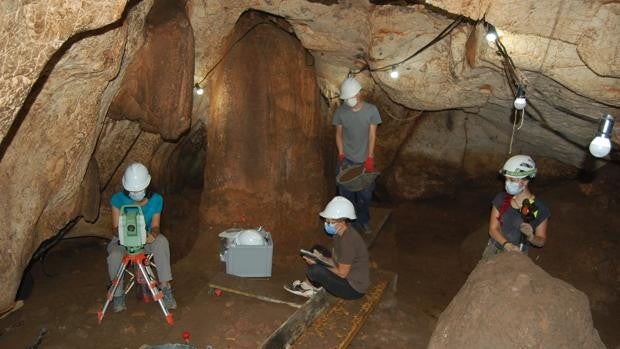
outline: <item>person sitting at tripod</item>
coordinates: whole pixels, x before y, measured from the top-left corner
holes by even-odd
[[[109,243],[107,247],[108,254],[107,261],[109,275],[111,281],[115,278],[126,252],[125,247],[119,244],[119,239],[117,235],[119,222],[120,208],[124,205],[141,205],[144,216],[147,234],[145,249],[146,253],[153,255],[154,262],[157,267],[157,273],[159,284],[164,296],[163,301],[167,309],[176,309],[177,305],[172,293],[170,282],[172,278],[170,259],[169,243],[166,237],[160,233],[160,223],[163,206],[163,197],[158,193],[148,190],[151,178],[147,168],[142,163],[132,163],[127,167],[122,180],[124,190],[116,193],[111,198],[112,219],[114,230],[114,237]],[[125,310],[124,290],[121,277],[119,285],[115,292],[113,302],[113,312],[119,312]]]

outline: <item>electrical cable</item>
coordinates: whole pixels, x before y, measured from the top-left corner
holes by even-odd
[[[285,30],[278,25],[272,21],[268,20],[254,24],[237,39],[232,43],[216,63],[207,71],[202,79],[193,86],[200,85],[205,81],[210,74],[223,60],[234,47],[258,26],[268,24],[273,25],[287,34],[296,37],[293,33]],[[312,63],[309,65],[306,63],[307,66],[311,66],[314,65],[314,57],[312,57]]]
[[[518,127],[520,128],[516,128],[517,118],[518,120],[518,114],[516,108],[513,115],[513,124],[511,136],[509,146],[509,150],[508,155],[512,154],[512,149],[513,143],[515,136],[517,130],[520,129],[521,126]]]
[[[406,58],[400,61],[393,63],[377,68],[370,68],[368,64],[362,68],[356,71],[350,71],[349,75],[356,75],[366,70],[371,72],[378,71],[386,71],[391,69],[394,67],[406,62],[410,60],[436,43],[440,41],[453,31],[464,19],[464,16],[459,16],[445,28],[434,38],[425,45]]]

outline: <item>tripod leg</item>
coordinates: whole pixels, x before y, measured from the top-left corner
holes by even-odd
[[[163,302],[163,295],[162,291],[157,288],[155,280],[147,271],[147,267],[140,263],[138,265],[140,272],[146,281],[151,294],[153,297],[153,299],[157,301],[165,317],[168,324],[172,325],[174,322],[173,318],[173,314],[169,312]]]
[[[129,268],[125,270],[130,276],[126,287],[125,288],[124,294],[127,295],[130,291],[133,286],[134,286],[135,282],[135,275],[129,269],[131,268]]]
[[[114,296],[115,292],[119,285],[121,279],[129,261],[129,259],[125,256],[114,279],[112,280],[112,284],[108,290],[105,303],[102,308],[98,313],[98,323],[100,324],[102,321],[109,304],[112,300]]]

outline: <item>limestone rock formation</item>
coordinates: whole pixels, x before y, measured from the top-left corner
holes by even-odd
[[[1,39],[0,54],[3,59],[0,68],[0,77],[3,81],[0,85],[0,140],[5,148],[5,138],[18,113],[35,83],[41,76],[45,66],[56,52],[74,35],[106,26],[120,18],[127,2],[126,0],[104,1],[92,0],[77,2],[67,1],[61,2],[50,0],[31,1],[26,4],[20,1],[9,0],[0,2],[0,33]]]
[[[507,82],[501,57],[496,54],[496,49],[485,41],[482,25],[474,22],[484,18],[499,29],[501,39],[528,86],[527,95],[530,106],[526,114],[525,126],[519,131],[517,144],[522,149],[581,168],[586,165],[587,147],[595,130],[598,117],[605,113],[618,114],[619,78],[617,44],[605,39],[618,36],[617,16],[619,3],[602,1],[585,2],[579,1],[480,1],[475,3],[449,0],[427,1],[435,8],[422,5],[397,6],[393,5],[377,5],[364,1],[315,2],[297,1],[251,1],[204,2],[196,0],[187,3],[194,31],[208,34],[196,36],[196,80],[200,80],[226,52],[226,39],[239,15],[250,8],[281,16],[287,20],[305,48],[312,52],[316,60],[318,79],[323,94],[329,98],[335,98],[338,86],[349,70],[355,71],[367,66],[372,70],[361,75],[369,91],[380,87],[394,101],[413,110],[434,110],[462,108],[478,116],[475,124],[491,123],[486,128],[498,128],[502,133],[501,143],[507,143],[511,135],[514,93]],[[453,21],[435,9],[467,17],[448,36],[412,59],[399,65],[401,79],[394,80],[389,77],[388,70],[380,70],[403,60],[428,43]],[[497,148],[497,155],[506,155],[506,148]],[[616,147],[620,136],[615,135]]]
[[[296,39],[263,16],[250,13],[241,19],[232,38],[236,43],[208,80],[211,102],[207,127],[207,151],[205,175],[205,188],[202,199],[204,219],[207,224],[229,228],[231,224],[246,227],[263,226],[273,234],[274,241],[298,247],[312,238],[299,233],[318,226],[318,212],[327,199],[327,183],[324,171],[326,160],[321,151],[321,137],[322,121],[319,114],[319,94],[312,62]]]
[[[125,73],[121,87],[109,110],[109,117],[118,120],[124,119],[138,120],[145,131],[161,134],[164,139],[175,140],[190,127],[194,56],[187,54],[194,51],[192,30],[184,10],[177,1],[156,1],[146,19],[144,44],[134,56]]]
[[[526,347],[549,348],[605,348],[593,326],[587,297],[581,292],[565,282],[551,277],[527,257],[517,252],[506,252],[480,263],[470,275],[465,284],[441,315],[429,344],[429,349],[446,348],[522,348]]]
[[[0,203],[0,213],[3,232],[0,236],[0,244],[7,253],[0,256],[1,284],[10,286],[0,290],[0,305],[4,305],[13,299],[23,268],[38,245],[80,214],[80,186],[94,148],[98,131],[101,126],[105,112],[101,111],[100,99],[108,81],[116,75],[124,42],[125,30],[121,27],[102,35],[86,38],[75,43],[56,64],[43,85],[35,87],[40,89],[18,128],[0,162],[0,185],[3,199]]]

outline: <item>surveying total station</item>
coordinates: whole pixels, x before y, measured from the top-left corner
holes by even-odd
[[[173,325],[173,315],[168,310],[163,302],[163,292],[159,289],[148,259],[145,253],[144,246],[146,243],[146,227],[144,215],[141,206],[137,205],[125,205],[120,208],[118,231],[119,241],[120,245],[124,246],[127,252],[123,258],[119,269],[108,290],[106,300],[100,311],[98,311],[98,322],[101,323],[108,307],[112,300],[127,267],[131,263],[137,267],[137,271],[139,275],[144,281],[153,299],[157,301],[165,317],[168,324]],[[128,289],[134,284],[132,282]]]

